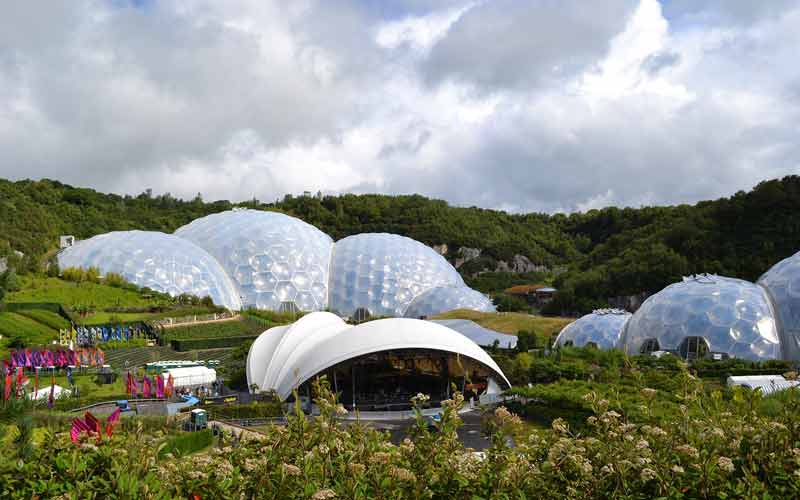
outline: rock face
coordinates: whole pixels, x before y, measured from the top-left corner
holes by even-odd
[[[557,275],[565,271],[566,266],[557,266],[552,268],[541,264],[535,264],[526,256],[517,253],[510,261],[496,261],[490,258],[483,264],[481,269],[476,271],[471,271],[467,274],[477,274],[483,272],[500,272],[517,273],[540,272],[552,272]],[[449,257],[453,265],[456,269],[460,269],[464,265],[481,257],[483,249],[467,247],[460,247],[452,253],[445,243],[431,246],[436,252],[443,256]]]
[[[481,253],[481,249],[465,247],[460,247],[457,252],[457,256],[454,262],[454,265],[457,269],[465,263],[480,257]]]
[[[528,258],[525,256],[517,254],[512,259],[510,262],[498,261],[495,271],[501,272],[525,273],[530,272],[545,272],[549,270],[547,266],[535,264]]]

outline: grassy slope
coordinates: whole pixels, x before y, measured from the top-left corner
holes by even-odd
[[[143,298],[141,294],[137,292],[100,284],[86,282],[80,284],[66,281],[56,278],[48,278],[23,276],[20,291],[9,293],[6,298],[6,302],[51,302],[58,303],[71,308],[83,305],[93,306],[98,309],[109,307],[142,307],[157,304],[154,300]]]
[[[259,323],[251,320],[243,319],[234,320],[211,323],[173,327],[165,330],[165,337],[169,339],[194,339],[224,337],[237,337],[255,335],[261,334],[266,328]]]
[[[50,328],[58,330],[70,328],[70,323],[60,315],[51,311],[40,309],[28,309],[16,311],[16,314],[24,316]]]
[[[14,337],[18,337],[24,340],[27,345],[33,345],[48,344],[53,340],[58,339],[58,331],[46,325],[29,318],[16,313],[6,312],[0,312],[0,334],[3,338],[0,341],[0,359],[7,359],[8,351],[8,342]]]
[[[486,313],[462,309],[448,312],[433,317],[430,319],[468,319],[474,321],[484,327],[504,333],[515,334],[520,330],[534,331],[541,337],[548,338],[553,334],[558,332],[566,325],[575,320],[570,318],[537,316],[520,313]]]

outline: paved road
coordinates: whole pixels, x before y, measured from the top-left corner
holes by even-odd
[[[459,439],[465,447],[480,451],[486,449],[490,444],[489,439],[484,436],[481,432],[480,419],[480,412],[475,411],[460,414],[463,424],[458,431]],[[389,431],[391,441],[396,444],[402,442],[405,437],[408,437],[409,431],[414,424],[413,420],[405,421],[371,421],[366,424],[371,425],[378,429]]]

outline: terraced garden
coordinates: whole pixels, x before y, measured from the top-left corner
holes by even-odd
[[[230,358],[233,353],[234,349],[227,348],[223,349],[215,349],[197,350],[182,352],[176,351],[167,346],[157,346],[153,347],[144,347],[126,348],[106,351],[106,363],[111,365],[115,369],[124,369],[126,360],[129,367],[143,366],[147,363],[151,362],[167,360],[191,360],[198,361],[219,360],[222,365]]]

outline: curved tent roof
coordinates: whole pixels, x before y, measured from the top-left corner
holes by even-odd
[[[275,390],[282,399],[288,397],[292,390],[318,373],[343,361],[372,353],[401,349],[430,349],[458,354],[472,359],[488,367],[510,386],[508,380],[493,359],[476,344],[456,331],[439,324],[414,319],[394,318],[378,320],[355,326],[348,325],[336,315],[325,312],[316,312],[305,316],[293,324],[268,330],[255,341],[248,355],[247,364],[248,383],[257,385],[261,390]]]

